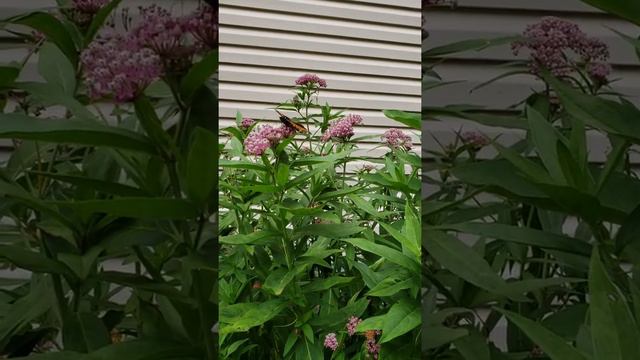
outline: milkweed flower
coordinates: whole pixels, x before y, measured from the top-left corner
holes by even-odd
[[[335,333],[330,333],[325,336],[324,343],[324,347],[325,347],[333,351],[337,350],[338,344],[337,338]]]
[[[362,321],[361,319],[355,316],[351,316],[346,326],[349,336],[353,336],[356,332],[356,328]]]
[[[93,99],[112,98],[119,102],[124,102],[133,100],[151,83],[160,77],[163,73],[162,65],[158,56],[149,49],[140,47],[129,38],[116,34],[101,34],[81,53],[81,61],[84,79],[88,85],[89,96]]]
[[[277,128],[275,128],[269,125],[264,125],[247,136],[244,142],[245,151],[250,155],[260,156],[269,148],[278,144],[280,141],[293,135],[294,131],[283,125]]]
[[[303,86],[311,84],[316,84],[320,87],[326,88],[327,84],[325,80],[321,79],[318,75],[312,74],[305,74],[296,79],[295,84],[301,86]]]
[[[204,51],[208,51],[217,47],[218,39],[218,8],[212,6],[201,4],[196,11],[185,19],[186,30],[190,32],[196,40],[196,45],[199,50]]]
[[[587,63],[607,61],[610,55],[607,45],[598,39],[590,37],[580,30],[579,25],[554,17],[550,16],[542,18],[540,22],[527,26],[523,34],[523,39],[513,42],[512,47],[513,52],[516,56],[524,48],[529,49],[531,61],[530,68],[533,73],[538,74],[543,67],[556,76],[565,76],[573,71],[575,64],[570,55],[577,55],[580,61]]]
[[[72,4],[72,8],[76,10],[85,14],[90,14],[92,15],[98,12],[111,1],[109,0],[73,0]]]
[[[345,118],[338,120],[332,122],[327,130],[323,134],[321,138],[322,142],[326,142],[332,139],[347,140],[352,137],[355,133],[353,127],[361,124],[363,120],[361,116],[353,114],[348,114]]]
[[[407,150],[411,149],[412,144],[412,140],[410,136],[406,134],[401,130],[396,128],[392,128],[387,130],[381,137],[385,144],[392,149],[403,149]]]
[[[240,127],[246,130],[246,129],[250,128],[254,123],[255,125],[255,120],[254,120],[250,118],[243,118],[241,122]]]
[[[464,144],[473,148],[474,149],[480,149],[488,145],[489,145],[490,141],[487,137],[483,135],[476,132],[466,132],[461,135],[461,139]]]
[[[608,83],[608,79],[607,79],[611,72],[611,67],[609,64],[599,63],[592,63],[587,66],[587,72],[592,79],[602,84]]]

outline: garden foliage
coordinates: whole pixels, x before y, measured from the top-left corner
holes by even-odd
[[[139,17],[132,20],[117,0],[59,0],[59,7],[50,11],[38,11],[6,19],[1,26],[19,38],[28,54],[24,59],[0,66],[0,138],[9,139],[15,148],[0,170],[0,264],[3,274],[19,274],[19,279],[1,278],[0,305],[0,357],[39,359],[216,359],[217,288],[215,215],[217,210],[217,98],[212,77],[217,71],[217,10],[203,4],[193,13],[179,18],[156,6],[145,7]]]
[[[222,145],[220,189],[220,333],[221,355],[229,359],[403,359],[419,357],[420,327],[420,223],[419,216],[420,186],[420,156],[411,150],[411,138],[400,129],[390,129],[382,137],[382,156],[369,156],[357,143],[378,135],[358,136],[358,126],[368,121],[357,115],[335,111],[329,104],[318,105],[318,94],[329,84],[316,75],[308,74],[297,79],[293,98],[277,106],[286,124],[276,127],[261,124],[238,113],[236,125],[223,129],[227,137]],[[420,123],[419,115],[387,110],[387,115],[418,130]]]
[[[457,141],[432,154],[436,160],[424,169],[430,190],[423,205],[424,249],[424,280],[427,291],[424,298],[423,353],[428,359],[511,359],[596,360],[637,359],[640,353],[640,290],[637,228],[640,217],[640,185],[631,158],[640,139],[638,124],[640,110],[622,95],[617,93],[606,63],[609,57],[607,45],[584,34],[576,25],[564,20],[549,17],[527,27],[520,36],[508,39],[472,40],[425,51],[425,60],[430,61],[448,53],[482,48],[512,42],[514,51],[528,55],[528,59],[511,64],[514,68],[503,75],[529,74],[542,86],[512,109],[482,109],[461,105],[436,107],[425,104],[423,114],[428,123],[447,117],[457,117],[487,126],[493,136],[505,128],[520,131],[522,139],[513,145],[485,134],[457,134]],[[637,22],[634,1],[587,1]],[[610,146],[603,164],[592,163],[587,140],[587,134],[605,139]],[[495,331],[506,320],[506,338],[497,338]],[[635,37],[621,34],[636,49],[640,48]],[[446,85],[433,79],[432,86]]]

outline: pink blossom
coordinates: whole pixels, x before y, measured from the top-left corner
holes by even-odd
[[[152,82],[162,76],[162,68],[160,60],[151,50],[139,47],[134,41],[121,35],[99,35],[81,54],[81,61],[83,69],[83,75],[89,88],[89,96],[93,99],[98,99],[108,97],[114,98],[117,102],[124,102],[132,100]]]
[[[402,130],[396,128],[392,128],[387,130],[381,137],[384,142],[388,146],[392,149],[402,149],[407,150],[411,149],[412,144],[412,140],[410,136],[405,134]]]
[[[320,87],[326,88],[328,86],[327,85],[326,81],[322,79],[318,76],[314,74],[306,74],[301,76],[295,81],[296,85],[303,86],[311,84],[316,84]]]
[[[274,128],[269,125],[265,125],[254,131],[245,139],[244,145],[246,152],[251,155],[262,155],[269,147],[277,145],[280,141],[293,135],[293,131],[287,127],[283,125],[277,128]]]
[[[570,58],[571,54],[577,55],[582,62],[606,61],[609,57],[608,47],[602,41],[587,36],[576,24],[554,17],[545,17],[538,23],[527,26],[523,34],[524,38],[513,43],[511,48],[516,56],[524,47],[530,51],[531,65],[531,72],[538,74],[542,68],[546,68],[556,76],[565,76],[572,72],[576,62]]]
[[[246,129],[250,128],[254,123],[255,125],[255,120],[254,120],[250,118],[243,118],[240,125],[241,128]]]
[[[338,344],[337,338],[335,333],[330,333],[325,336],[324,343],[324,347],[325,347],[333,351],[337,350]]]
[[[259,132],[253,132],[245,139],[244,143],[245,151],[250,155],[254,155],[259,156],[263,154],[271,145],[270,141],[262,136]]]
[[[466,132],[461,135],[462,142],[466,145],[470,146],[475,149],[479,149],[487,146],[491,141],[485,136],[476,132]]]
[[[356,332],[356,327],[363,321],[357,317],[353,316],[351,316],[346,326],[349,336],[353,336]]]
[[[202,4],[196,11],[185,19],[186,30],[190,32],[196,40],[198,49],[204,51],[208,51],[217,47],[218,39],[218,8],[211,6]]]
[[[72,4],[72,8],[76,10],[85,14],[91,14],[91,15],[95,14],[99,11],[111,1],[109,0],[73,0]]]
[[[354,131],[353,126],[358,125],[362,123],[362,117],[358,115],[352,114],[348,114],[345,118],[332,122],[327,130],[323,134],[321,139],[324,143],[331,139],[335,139],[346,140],[350,138],[354,135]]]
[[[599,83],[604,84],[608,82],[608,79],[607,79],[611,72],[611,67],[609,64],[599,63],[591,63],[587,65],[587,71],[590,77]]]
[[[184,47],[185,22],[180,19],[172,17],[171,13],[167,10],[154,4],[147,7],[141,7],[140,12],[143,20],[132,30],[131,35],[141,46],[149,48],[162,57],[172,56],[179,48]]]

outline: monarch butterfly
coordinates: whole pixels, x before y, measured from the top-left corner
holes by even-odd
[[[306,128],[301,124],[297,122],[294,121],[288,117],[277,110],[275,110],[280,116],[280,120],[283,124],[292,129],[298,132],[302,133],[306,133],[308,132]]]

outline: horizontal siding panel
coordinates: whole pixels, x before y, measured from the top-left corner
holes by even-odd
[[[601,11],[595,8],[585,4],[578,0],[538,0],[534,1],[528,0],[457,0],[457,8],[488,9],[505,9],[521,11],[535,10],[542,11],[584,12],[585,13],[601,13]]]
[[[322,34],[326,35],[361,39],[368,40],[373,38],[379,41],[384,41],[409,44],[413,44],[420,41],[421,35],[419,28],[408,28],[343,20],[320,18],[310,15],[306,16],[267,12],[261,9],[255,10],[226,7],[220,7],[220,24],[257,28],[261,28],[300,33]]]
[[[352,2],[308,0],[295,0],[275,1],[253,0],[222,0],[220,4],[233,6],[259,8],[267,10],[280,12],[293,13],[304,15],[312,14],[318,16],[346,19],[352,21],[363,21],[405,26],[420,26],[421,19],[421,15],[413,10],[382,8],[379,6],[368,4]]]
[[[249,117],[258,120],[278,120],[278,117],[274,110],[268,108],[275,106],[277,103],[269,104],[260,104],[253,102],[228,101],[222,100],[219,102],[220,116],[224,118],[235,118],[236,113],[240,111],[243,117]],[[363,117],[364,125],[386,127],[404,127],[403,124],[395,122],[384,116],[383,112],[371,110],[353,110],[334,108],[334,110],[343,110],[348,113],[355,113]]]
[[[421,49],[415,46],[410,46],[387,43],[365,42],[342,38],[330,37],[317,34],[302,34],[228,27],[220,29],[220,44],[229,44],[265,48],[273,48],[330,54],[337,54],[364,57],[369,57],[407,61],[421,61]]]
[[[370,92],[421,96],[421,89],[420,84],[412,80],[396,79],[334,73],[316,72],[319,76],[327,81],[330,89],[338,90],[355,91],[366,93]],[[266,84],[293,87],[295,79],[301,75],[299,70],[263,68],[254,66],[241,66],[226,64],[220,66],[220,81],[237,82],[251,84]]]
[[[376,5],[390,6],[406,8],[411,9],[421,9],[422,4],[421,0],[352,0],[352,2],[361,3],[371,4]]]
[[[220,63],[230,63],[263,66],[268,67],[283,67],[299,69],[303,71],[326,71],[356,74],[368,74],[372,75],[414,79],[420,79],[421,64],[358,58],[321,54],[312,54],[274,49],[247,48],[235,46],[220,45]]]
[[[430,13],[427,19],[427,28],[430,34],[429,38],[425,41],[426,49],[458,41],[479,38],[491,38],[517,35],[522,33],[527,25],[538,22],[542,15],[525,13],[502,14],[496,13],[443,11]],[[585,33],[602,40],[610,46],[612,64],[638,66],[639,62],[633,47],[608,28],[609,27],[633,36],[640,34],[640,28],[628,22],[612,18],[595,18],[576,16],[566,16],[565,18],[578,24]],[[510,61],[516,59],[527,59],[526,51],[517,58],[512,53],[509,45],[493,47],[477,52],[469,52],[451,55],[450,58],[460,58],[483,59]]]
[[[381,94],[370,94],[343,92],[339,92],[331,90],[325,90],[320,93],[319,100],[320,104],[327,102],[333,106],[360,109],[405,109],[411,111],[421,111],[421,101],[420,97],[416,97]],[[291,89],[264,85],[253,85],[223,82],[219,86],[220,98],[231,98],[244,101],[255,101],[275,104],[292,97]]]

